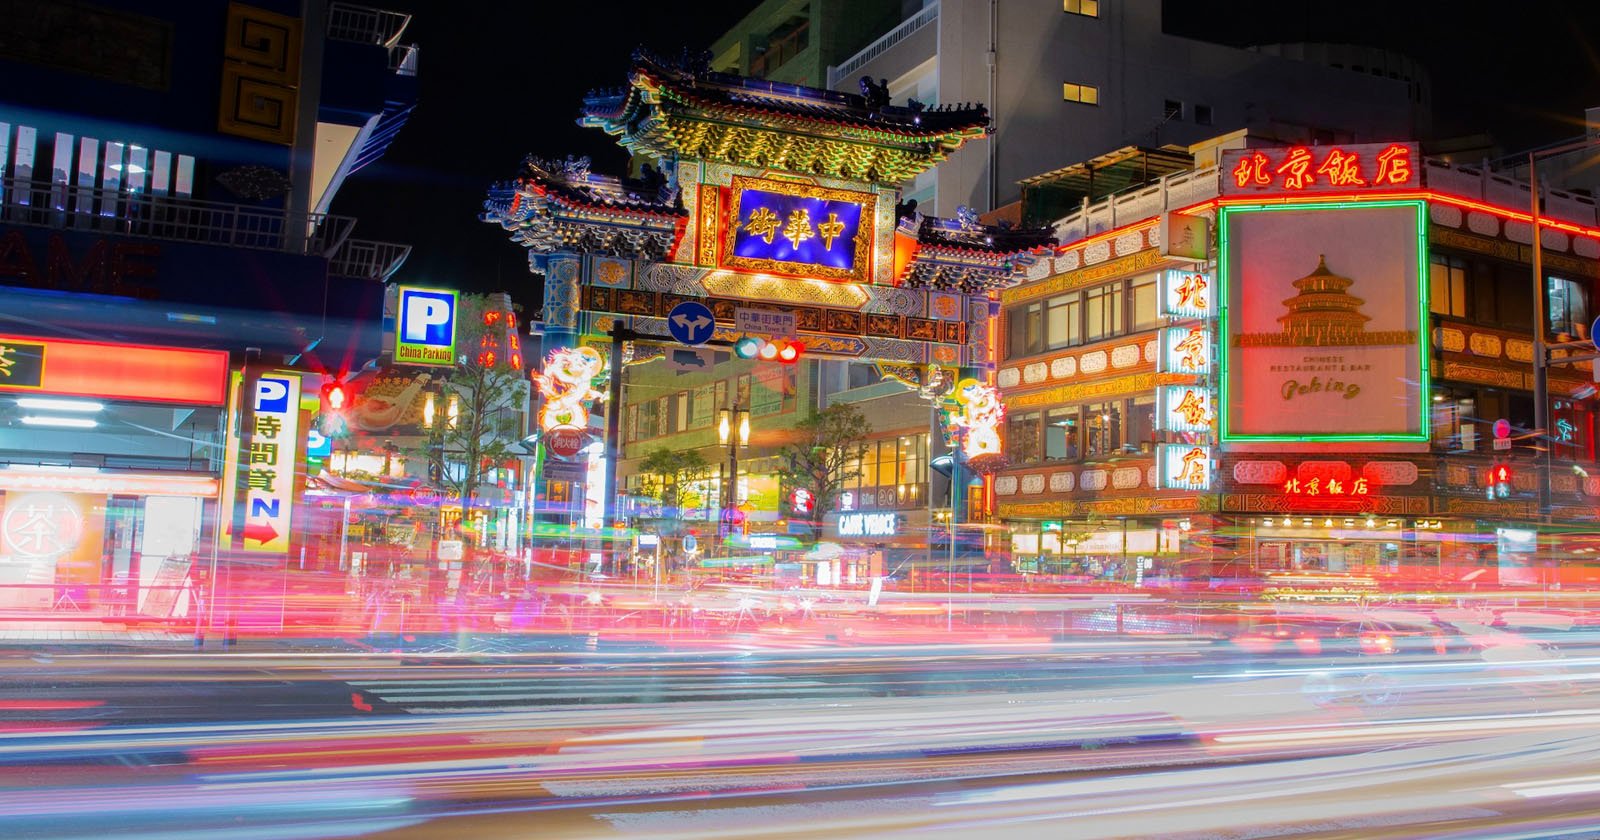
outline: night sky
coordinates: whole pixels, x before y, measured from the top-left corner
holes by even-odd
[[[631,50],[640,44],[670,55],[687,46],[703,48],[757,4],[756,0],[705,0],[676,4],[613,0],[516,4],[396,0],[390,6],[415,14],[405,40],[421,45],[419,105],[386,156],[346,182],[331,210],[359,217],[358,237],[413,244],[413,254],[397,278],[474,290],[508,289],[524,304],[535,304],[525,253],[497,227],[475,221],[488,184],[515,176],[523,155],[590,154],[597,172],[618,173],[627,160],[612,138],[574,124],[586,90],[623,84]],[[1231,0],[1224,4],[1166,0],[1168,31],[1233,44],[1307,40],[1370,44],[1398,49],[1427,65],[1433,77],[1436,134],[1444,137],[1488,131],[1509,152],[1578,135],[1584,106],[1600,104],[1600,4],[1591,0],[1486,5],[1433,2],[1330,2]],[[1496,9],[1496,17],[1462,15],[1462,9]],[[1226,21],[1213,18],[1219,7],[1228,9]]]

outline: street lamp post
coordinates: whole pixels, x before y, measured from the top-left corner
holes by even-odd
[[[739,447],[748,445],[750,430],[749,409],[738,406],[736,402],[732,407],[720,410],[718,433],[719,441],[728,447],[727,472],[723,483],[724,499],[720,532],[724,539],[731,536],[737,507],[737,475]]]

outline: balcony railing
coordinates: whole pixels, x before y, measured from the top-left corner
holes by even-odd
[[[401,44],[389,48],[390,62],[390,70],[399,75],[413,77],[417,75],[417,68],[420,48],[413,44]]]
[[[906,20],[848,59],[842,65],[828,67],[827,86],[834,89],[841,81],[848,79],[868,63],[925,26],[938,20],[940,8],[939,0],[930,0],[917,14]]]
[[[386,280],[401,267],[411,252],[411,246],[393,243],[354,239],[347,239],[330,260],[329,273],[334,276],[379,280]]]
[[[327,257],[337,252],[354,227],[355,218],[316,213],[293,213],[282,210],[141,193],[13,178],[0,180],[0,222],[182,242]]]
[[[329,5],[327,35],[331,39],[378,45],[392,48],[397,46],[411,20],[412,15],[340,2],[335,2]]]

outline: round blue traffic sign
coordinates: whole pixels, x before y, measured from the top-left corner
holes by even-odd
[[[711,310],[703,304],[696,301],[683,301],[675,306],[668,315],[667,320],[669,331],[673,338],[686,345],[695,346],[704,344],[713,336],[715,329],[715,319]]]

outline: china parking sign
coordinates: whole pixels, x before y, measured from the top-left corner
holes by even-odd
[[[398,291],[398,304],[394,361],[400,364],[451,366],[455,363],[456,325],[458,292],[451,290],[400,287]]]

